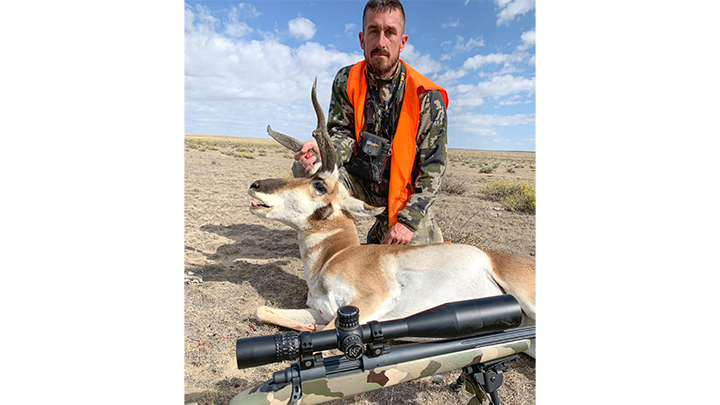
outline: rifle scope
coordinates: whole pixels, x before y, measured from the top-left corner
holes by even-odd
[[[421,338],[458,338],[516,327],[520,325],[522,314],[520,305],[514,296],[504,295],[447,303],[405,318],[375,323],[373,327],[376,333],[379,327],[384,340],[398,339],[408,337]],[[239,370],[270,363],[297,360],[301,352],[301,336],[294,332],[288,332],[267,336],[240,339],[236,340],[236,357]],[[338,348],[342,348],[342,341],[348,336],[347,328],[336,327],[336,329],[317,332],[302,332],[305,336],[302,341],[310,345],[314,352]],[[363,343],[372,343],[374,339],[370,323],[357,326],[356,334]],[[340,316],[342,312],[355,307],[343,307],[338,310]]]

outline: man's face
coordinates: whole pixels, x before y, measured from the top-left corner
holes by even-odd
[[[373,10],[367,10],[363,31],[359,35],[362,50],[363,49],[365,58],[371,71],[383,78],[387,78],[393,74],[399,62],[399,55],[404,49],[408,36],[403,34],[404,27],[400,12],[396,9],[389,12],[384,12],[378,13]]]

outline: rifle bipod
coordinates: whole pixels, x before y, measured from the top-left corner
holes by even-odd
[[[509,363],[517,359],[518,355],[513,355],[464,368],[461,374],[454,385],[455,388],[459,390],[464,382],[467,391],[475,395],[468,403],[468,405],[479,405],[483,403],[483,398],[487,397],[492,405],[500,405],[497,389],[502,385],[504,372],[509,370]]]

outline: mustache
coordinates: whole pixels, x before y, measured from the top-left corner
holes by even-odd
[[[371,53],[371,56],[374,55],[378,54],[390,57],[390,54],[388,50],[379,48],[375,48]]]

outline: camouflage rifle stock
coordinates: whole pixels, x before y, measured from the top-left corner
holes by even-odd
[[[499,405],[496,390],[502,382],[502,372],[507,369],[507,364],[530,347],[530,339],[535,338],[535,326],[518,327],[521,319],[521,308],[513,296],[506,295],[446,304],[400,320],[381,322],[374,321],[362,326],[357,325],[357,310],[353,307],[339,308],[335,330],[311,333],[303,332],[298,336],[291,332],[273,336],[238,339],[236,353],[239,369],[277,361],[294,360],[300,357],[300,361],[274,374],[271,380],[244,391],[231,400],[231,405],[268,404],[316,404],[453,370],[464,370],[458,382],[465,382],[469,392],[476,394],[471,403],[479,403],[487,392],[493,404]],[[448,339],[388,347],[386,341],[404,337],[453,337]],[[341,350],[346,354],[327,358],[316,352],[336,348]],[[367,344],[367,349],[363,350],[362,342]]]

